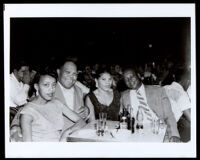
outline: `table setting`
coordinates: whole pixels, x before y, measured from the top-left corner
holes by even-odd
[[[131,120],[129,125],[123,126],[125,122],[127,125],[127,120],[125,121],[123,120],[124,118],[120,121],[115,121],[107,120],[107,114],[105,113],[99,113],[99,118],[89,123],[84,127],[68,136],[67,139],[68,142],[163,142],[166,132],[166,128],[167,128],[166,124],[161,121],[160,119],[153,119],[151,123],[144,123],[142,128],[137,128],[138,122],[138,120],[134,120],[135,123]]]

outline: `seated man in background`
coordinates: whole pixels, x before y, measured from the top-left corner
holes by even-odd
[[[188,87],[188,83],[190,80],[189,73],[188,73],[183,70],[178,70],[180,71],[176,73],[176,81],[171,80],[171,83],[169,80],[169,84],[165,85],[164,87],[169,98],[172,108],[174,115],[178,124],[179,134],[180,132],[181,140],[184,142],[188,142],[190,139],[190,130],[191,112],[191,104],[190,99],[186,91]]]
[[[10,75],[10,121],[12,121],[12,120],[19,108],[21,106],[27,103],[28,97],[29,99],[28,95],[29,85],[33,78],[35,74],[35,72],[30,72],[29,69],[29,64],[23,60],[19,60],[18,62],[15,62],[13,68],[11,67],[12,72]]]
[[[177,126],[176,120],[173,114],[170,103],[165,91],[162,87],[147,85],[142,84],[142,83],[138,76],[137,72],[133,68],[129,68],[124,71],[124,79],[126,84],[129,89],[123,92],[121,96],[121,105],[120,109],[122,112],[123,108],[127,108],[130,104],[133,109],[134,113],[134,117],[136,117],[137,112],[140,108],[142,110],[144,117],[144,123],[151,123],[153,117],[154,118],[159,119],[166,123],[167,125],[167,132],[169,140],[166,135],[165,140],[165,141],[174,142],[180,142],[180,136],[178,131]]]

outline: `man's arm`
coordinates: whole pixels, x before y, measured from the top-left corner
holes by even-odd
[[[186,109],[188,110],[184,110],[183,113],[188,121],[191,122],[191,109]]]
[[[27,104],[28,95],[28,91],[30,87],[29,85],[25,84],[24,84],[22,88],[20,90],[18,89],[13,85],[11,85],[10,96],[11,99],[15,105],[20,106],[25,104],[26,102]]]
[[[75,85],[76,85],[80,88],[83,93],[84,96],[90,92],[90,89],[80,82],[81,81],[76,81]]]
[[[10,128],[12,129],[13,126],[20,126],[20,113],[23,108],[24,107],[20,107],[13,120],[12,120]]]
[[[86,124],[86,122],[84,120],[80,119],[76,122],[76,123],[64,131],[63,132],[60,138],[60,141],[66,141],[67,136],[71,134],[81,128],[85,126]]]
[[[164,89],[162,89],[162,105],[164,110],[165,118],[167,126],[167,131],[169,135],[169,137],[173,142],[173,138],[175,142],[176,140],[177,139],[173,137],[178,137],[176,138],[180,139],[180,137],[177,126],[176,120],[172,111],[171,105],[169,100]]]
[[[82,106],[78,109],[77,113],[80,117],[86,120],[87,120],[90,113],[90,110],[88,106]]]
[[[83,119],[78,115],[80,114],[78,114],[70,109],[70,108],[64,105],[63,103],[59,102],[60,107],[61,106],[63,114],[72,121],[75,122],[81,119]]]
[[[90,112],[90,114],[88,116],[88,122],[90,122],[94,120],[95,120],[95,116],[94,107],[88,95],[86,98],[85,105],[89,108]]]
[[[24,107],[21,107],[16,114],[13,120],[12,121],[10,128],[10,136],[12,141],[22,141],[22,133],[21,128],[20,117],[20,113],[23,108]]]
[[[120,108],[119,113],[122,113],[123,111],[124,106],[123,97],[123,93],[121,93],[120,102]]]

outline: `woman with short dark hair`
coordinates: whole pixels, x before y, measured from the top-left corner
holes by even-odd
[[[107,119],[110,120],[117,121],[120,107],[120,94],[117,90],[113,89],[112,88],[113,78],[108,69],[104,68],[101,68],[97,70],[95,76],[96,89],[95,90],[90,92],[86,97],[86,101],[85,102],[86,106],[90,108],[90,114],[89,121],[95,120],[95,119],[99,118],[99,113],[102,112],[107,113]]]

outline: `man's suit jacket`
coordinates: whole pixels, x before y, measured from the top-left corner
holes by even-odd
[[[82,91],[81,90],[78,86],[74,85],[74,108],[73,106],[74,110],[72,111],[77,112],[78,112],[78,111],[82,105],[83,106],[84,106],[83,97],[84,96]],[[61,102],[67,106],[62,90],[59,84],[57,83],[55,94],[55,98],[59,99]],[[66,129],[73,125],[75,123],[69,119],[70,118],[64,117],[65,124],[64,129]]]
[[[169,137],[174,136],[180,137],[177,127],[176,119],[175,118],[172,111],[170,102],[168,98],[164,89],[165,88],[163,88],[159,86],[154,86],[146,85],[148,86],[144,86],[147,100],[147,103],[149,106],[156,114],[160,119],[165,121],[168,127],[167,126],[167,130]],[[121,109],[129,104],[131,104],[130,99],[130,89],[124,91],[121,96]]]

